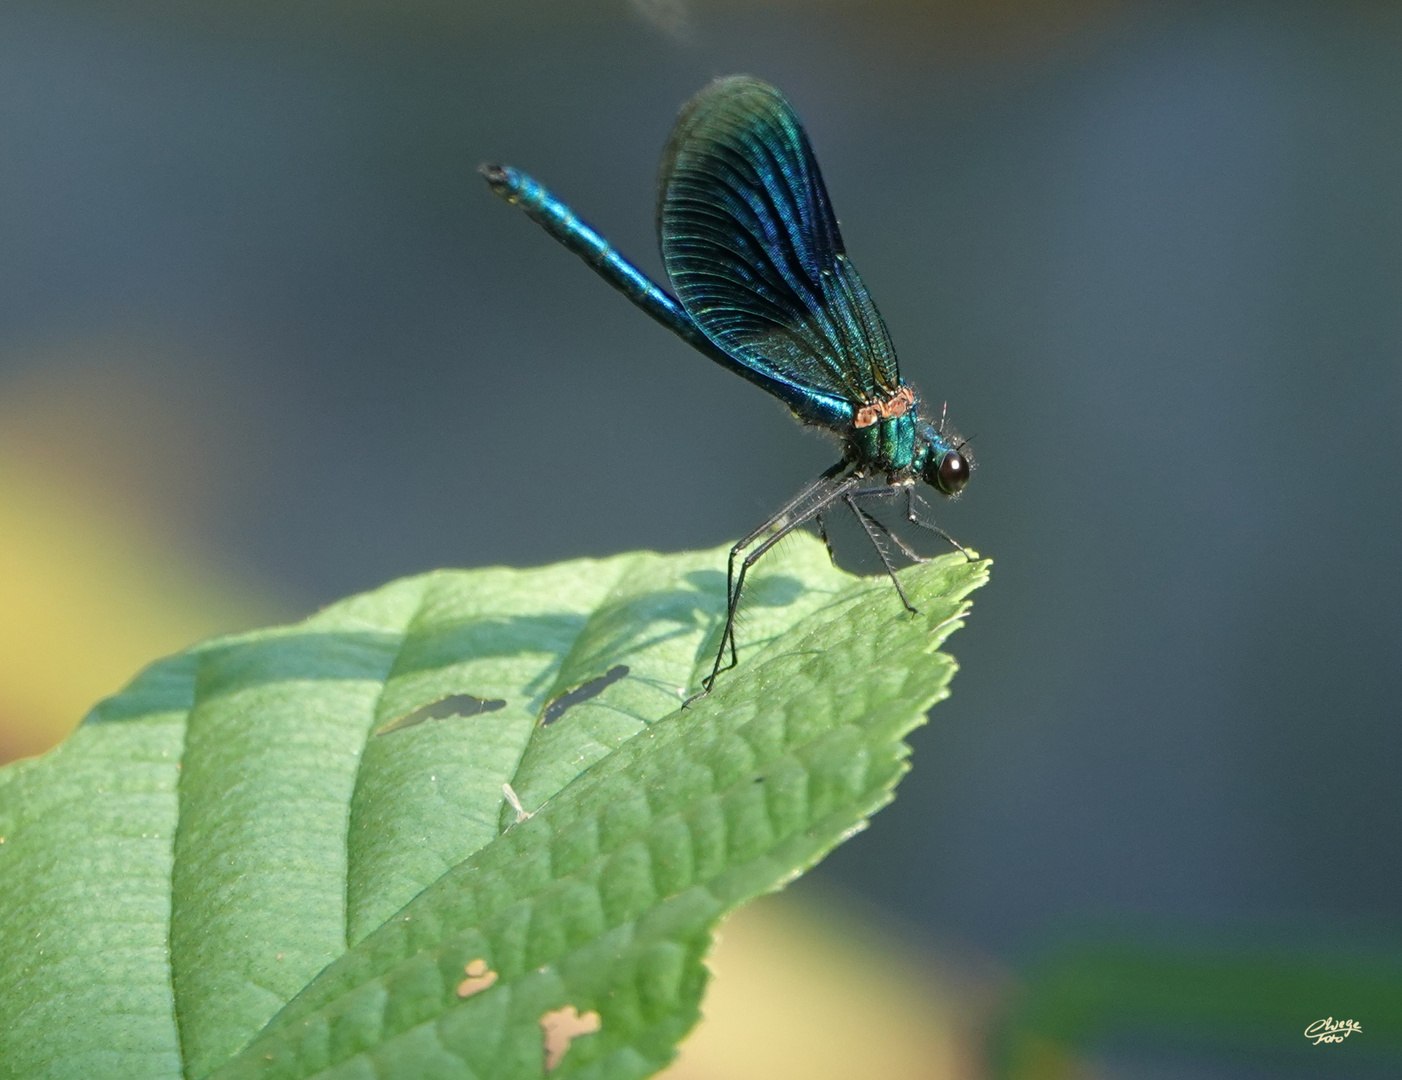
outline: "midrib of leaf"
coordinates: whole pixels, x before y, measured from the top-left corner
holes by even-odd
[[[94,709],[91,721],[44,758],[16,763],[0,771],[0,983],[0,1075],[7,1078],[124,1076],[179,1077],[180,1057],[172,1003],[168,949],[172,839],[177,817],[176,782],[197,657],[186,653],[151,666],[123,692]]]
[[[472,590],[463,590],[460,576],[444,572],[430,577],[374,712],[374,730],[424,704],[458,692],[507,702],[496,713],[432,722],[366,740],[349,814],[347,891],[348,901],[347,941],[354,945],[430,882],[496,835],[502,783],[509,780],[532,735],[541,692],[528,690],[547,681],[593,606],[606,591],[623,562],[566,564],[527,573],[493,569],[476,573]]]
[[[230,641],[204,653],[197,677],[195,703],[187,719],[173,869],[170,944],[175,1007],[187,1077],[203,1077],[247,1041],[306,981],[344,951],[348,813],[361,746],[371,725],[379,687],[398,648],[399,634],[372,629],[331,629],[324,615],[302,627]]]

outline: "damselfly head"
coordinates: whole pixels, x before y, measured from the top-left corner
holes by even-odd
[[[927,462],[922,474],[923,479],[942,493],[948,496],[957,495],[967,483],[971,472],[971,462],[959,449],[950,449],[941,454],[932,454]]]
[[[921,429],[926,445],[920,468],[920,478],[945,496],[957,496],[967,484],[974,467],[973,457],[968,448],[968,440],[963,439],[947,427],[945,415],[942,411],[938,428],[925,422]]]

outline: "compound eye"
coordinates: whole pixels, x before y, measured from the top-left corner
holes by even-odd
[[[958,450],[952,450],[945,453],[939,464],[937,476],[939,488],[948,495],[957,494],[967,484],[970,474],[969,461]]]

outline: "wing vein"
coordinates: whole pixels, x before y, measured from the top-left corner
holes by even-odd
[[[842,400],[851,410],[890,394],[900,385],[898,365],[883,321],[847,257],[818,166],[796,113],[776,89],[746,76],[716,81],[683,109],[664,158],[659,191],[659,237],[666,269],[683,307],[707,336],[736,360],[761,375],[823,399],[814,422],[833,423],[832,399]]]

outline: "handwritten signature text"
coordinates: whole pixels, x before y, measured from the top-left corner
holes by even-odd
[[[1361,1031],[1361,1026],[1352,1019],[1335,1021],[1333,1017],[1329,1017],[1311,1024],[1305,1031],[1304,1035],[1316,1045],[1323,1043],[1340,1043],[1349,1035]]]

